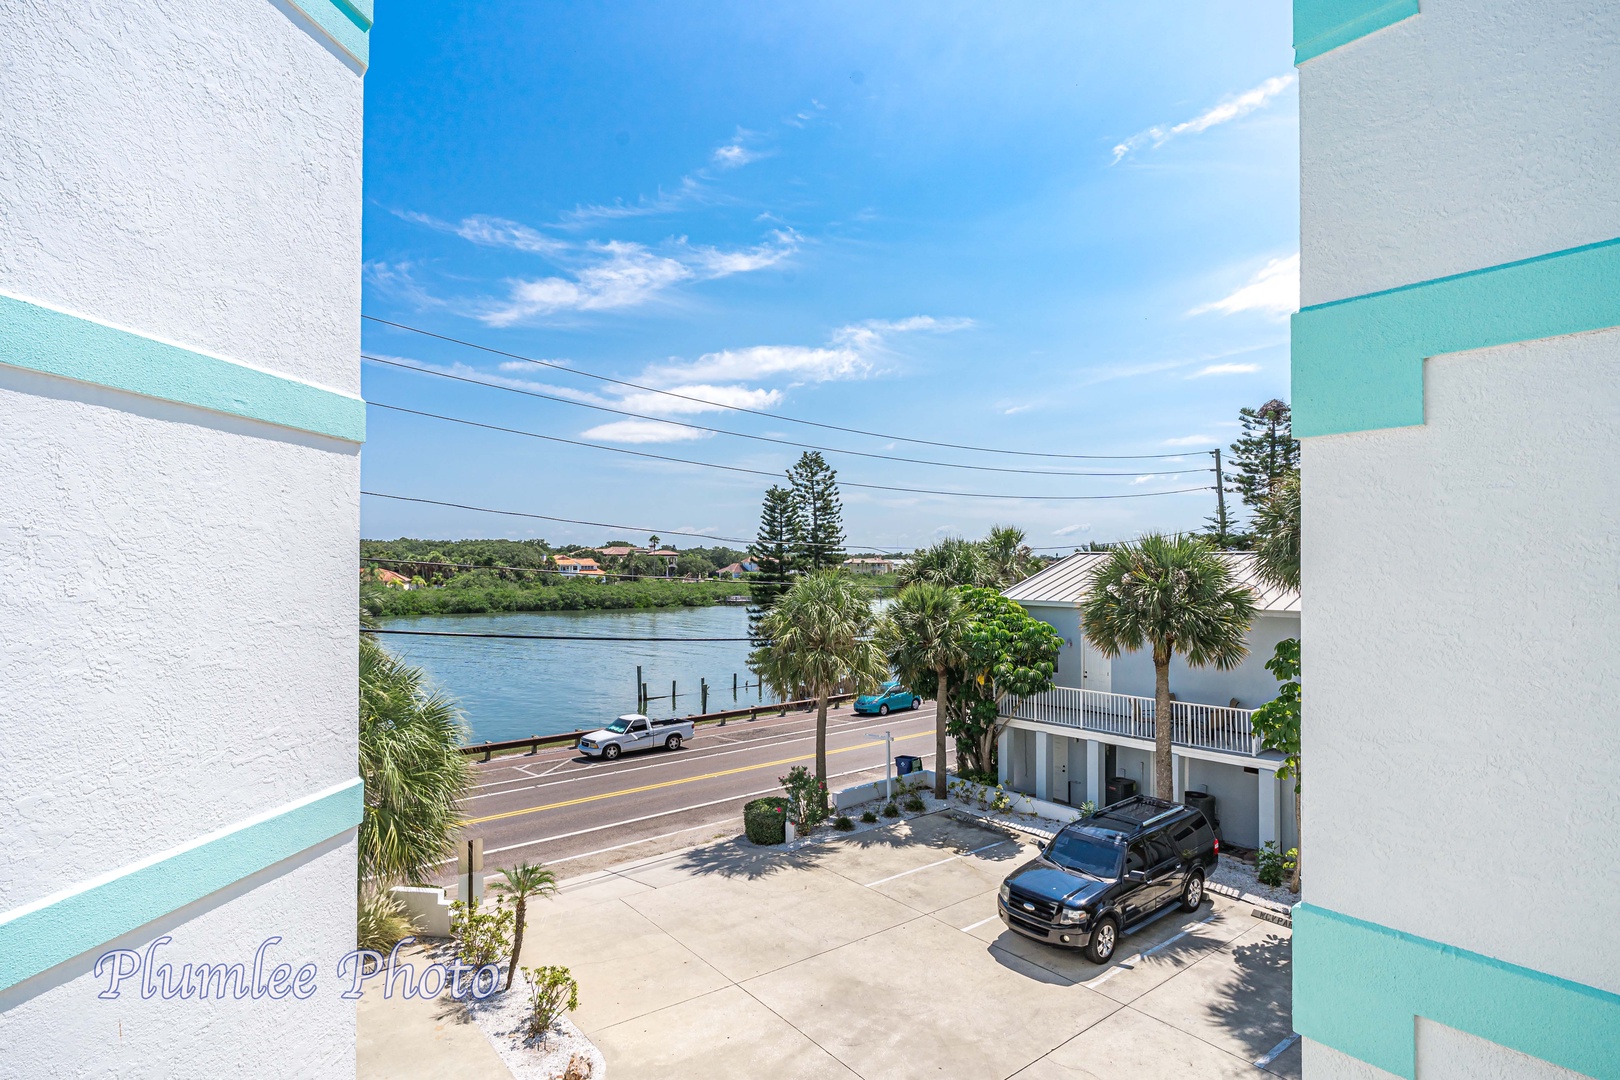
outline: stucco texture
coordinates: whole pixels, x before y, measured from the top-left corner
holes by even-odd
[[[1620,560],[1620,450],[1612,435],[1620,410],[1620,329],[1446,356],[1426,362],[1426,425],[1307,440],[1304,446],[1304,578],[1311,601],[1304,613],[1304,818],[1309,849],[1305,899],[1323,907],[1613,992],[1620,989],[1612,944],[1615,912],[1600,885],[1620,862],[1620,750],[1613,704],[1620,692],[1620,619],[1615,572]],[[1503,905],[1533,918],[1508,918]]]
[[[1583,0],[1422,0],[1420,14],[1306,62],[1300,67],[1302,303],[1307,306],[1620,237],[1620,141],[1620,95],[1614,92],[1614,69],[1620,50],[1620,24],[1606,7]]]
[[[358,394],[362,82],[300,14],[264,0],[227,0],[205,6],[162,0],[131,4],[62,4],[44,0],[2,0],[5,45],[0,50],[0,291],[87,314],[181,344]]]

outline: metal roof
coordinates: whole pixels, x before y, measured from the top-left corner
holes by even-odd
[[[1086,596],[1088,581],[1093,570],[1110,556],[1110,552],[1076,552],[1004,591],[1004,595],[1015,601],[1032,603],[1077,604]],[[1255,553],[1249,552],[1219,552],[1219,557],[1226,561],[1237,582],[1255,594],[1257,611],[1269,613],[1300,612],[1300,597],[1298,591],[1269,585],[1259,580]]]

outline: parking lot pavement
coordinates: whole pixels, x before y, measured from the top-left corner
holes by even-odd
[[[936,813],[788,852],[730,841],[647,860],[568,883],[556,899],[531,903],[524,962],[568,964],[581,984],[575,1022],[602,1048],[615,1080],[735,1077],[979,1078],[1041,1080],[1263,1076],[1256,1061],[1278,1076],[1299,1077],[1299,1047],[1291,1038],[1288,930],[1252,917],[1247,905],[1217,897],[1192,914],[1175,911],[1122,941],[1116,961],[1103,967],[1006,932],[996,914],[996,890],[1002,878],[1036,850],[1026,839]]]

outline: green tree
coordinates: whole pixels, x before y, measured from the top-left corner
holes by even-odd
[[[750,633],[756,647],[760,645],[759,623],[788,588],[791,574],[798,569],[794,552],[803,535],[803,524],[799,509],[789,489],[774,484],[765,494],[758,533],[748,552],[759,569],[748,585],[752,601],[750,612]]]
[[[997,742],[1006,722],[1000,716],[999,702],[1003,694],[1025,697],[1051,690],[1063,639],[1057,631],[993,588],[958,588],[970,619],[964,642],[965,661],[952,681],[953,708],[951,726],[962,771],[988,777],[996,772]]]
[[[967,659],[964,644],[969,624],[969,616],[954,588],[926,581],[914,583],[901,590],[886,618],[881,637],[888,662],[907,685],[919,692],[932,681],[936,704],[935,777],[935,797],[945,799],[947,774],[946,748],[949,710],[949,673]]]
[[[809,571],[841,566],[845,557],[841,502],[835,471],[818,452],[808,450],[788,472],[789,487],[803,527],[794,553],[798,564]]]
[[[1038,567],[1038,561],[1027,544],[1025,531],[1014,526],[993,526],[981,544],[984,564],[979,584],[997,588],[1007,588],[1023,580],[1035,572]]]
[[[985,584],[987,575],[985,548],[980,544],[960,538],[949,537],[936,542],[928,548],[917,550],[899,570],[897,578],[902,588],[922,581],[945,586],[968,586]]]
[[[1276,587],[1298,590],[1300,586],[1301,532],[1300,472],[1296,469],[1281,479],[1260,505],[1253,518],[1258,573],[1263,580]]]
[[[1276,771],[1279,778],[1294,780],[1294,814],[1297,847],[1302,848],[1300,792],[1301,788],[1301,725],[1300,640],[1290,638],[1279,642],[1266,666],[1279,679],[1279,691],[1276,698],[1257,709],[1252,716],[1252,726],[1265,748],[1279,752],[1284,756],[1284,765]],[[1290,889],[1296,893],[1300,891],[1300,855],[1295,855]]]
[[[532,898],[555,895],[558,891],[554,873],[540,865],[525,862],[500,871],[501,879],[492,886],[495,890],[511,898],[514,902],[515,918],[511,955],[504,989],[510,989],[519,960],[527,913],[527,902]]]
[[[702,555],[689,551],[679,556],[675,561],[675,570],[680,576],[701,578],[709,576],[716,569],[715,564]]]
[[[1227,564],[1209,543],[1193,537],[1152,534],[1114,549],[1091,573],[1081,611],[1085,637],[1110,659],[1127,652],[1150,647],[1155,671],[1155,795],[1167,799],[1173,791],[1171,746],[1173,727],[1169,680],[1170,661],[1179,652],[1191,666],[1229,670],[1241,664],[1248,651],[1245,639],[1255,611],[1252,592],[1236,583]]]
[[[359,771],[364,783],[364,810],[359,832],[359,870],[362,877],[384,885],[421,880],[430,875],[441,861],[453,855],[453,836],[461,821],[460,800],[471,780],[471,769],[460,749],[463,734],[458,710],[451,700],[426,688],[422,671],[405,665],[364,632],[359,642]]]
[[[1279,483],[1299,466],[1299,444],[1291,435],[1291,412],[1288,404],[1274,398],[1256,409],[1240,408],[1240,421],[1243,433],[1231,447],[1231,483],[1251,511],[1257,511]]]
[[[868,598],[869,594],[837,569],[826,569],[800,575],[759,622],[763,643],[750,657],[750,665],[783,699],[792,699],[800,690],[817,701],[815,765],[825,808],[826,786],[826,721],[829,696],[843,689],[859,693],[873,688],[886,678],[889,670],[874,636],[876,620]]]

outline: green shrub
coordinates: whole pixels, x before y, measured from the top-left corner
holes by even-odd
[[[855,827],[855,823],[846,815],[840,814],[835,817],[833,824],[835,829],[842,831],[852,831]]]
[[[451,932],[461,959],[474,968],[498,962],[510,954],[515,914],[500,902],[493,908],[471,908],[458,900],[451,907]]]
[[[744,820],[746,837],[753,843],[767,845],[784,843],[789,800],[779,796],[770,796],[749,801],[744,807]]]
[[[891,801],[884,806],[882,814],[886,817],[892,818],[900,816],[900,811],[897,805]]]
[[[905,810],[915,813],[919,813],[926,810],[926,805],[921,797],[915,794],[911,794],[906,800],[904,804]]]
[[[864,823],[875,823],[878,819],[876,814],[870,810],[865,810],[861,815],[861,821]]]
[[[1296,848],[1290,848],[1286,853],[1278,851],[1274,841],[1267,841],[1256,854],[1256,876],[1260,883],[1272,887],[1281,887],[1292,873],[1298,853]]]
[[[557,1019],[565,1012],[578,1009],[578,986],[569,969],[559,965],[522,969],[530,988],[530,1012],[528,1020],[528,1034],[530,1038],[544,1039]]]

